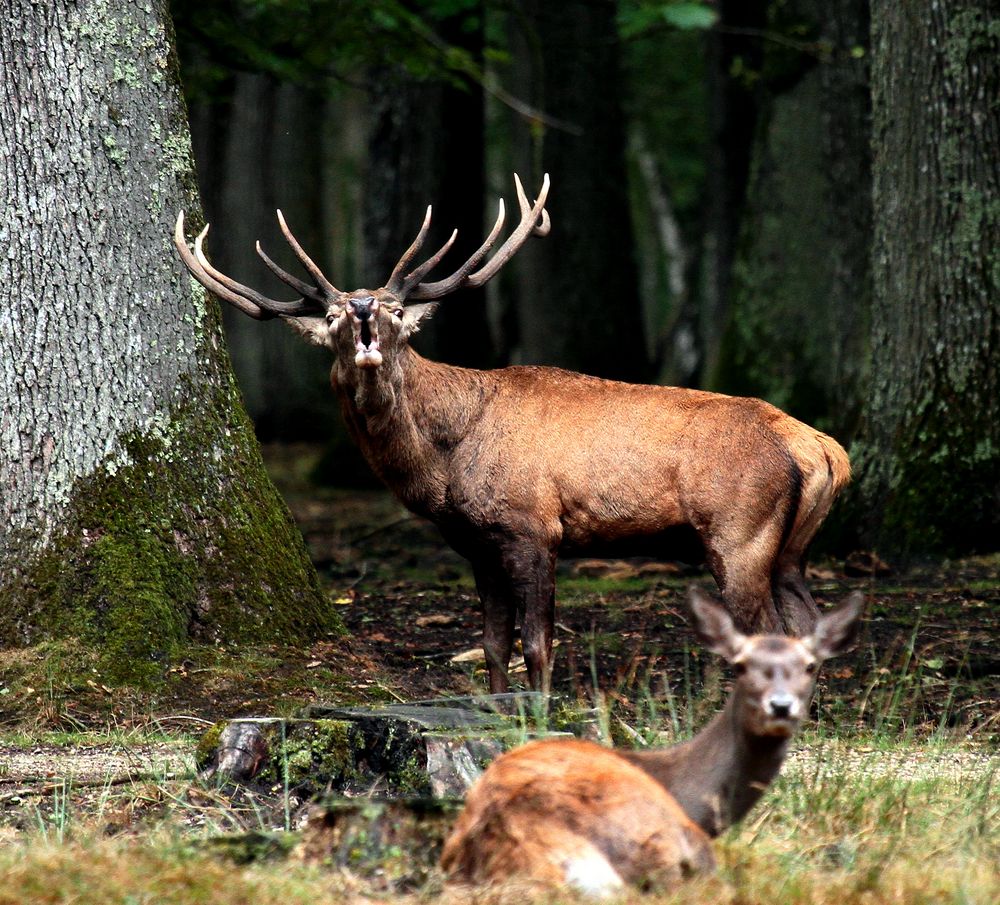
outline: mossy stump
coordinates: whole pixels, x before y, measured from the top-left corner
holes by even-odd
[[[427,795],[438,799],[462,796],[490,761],[510,747],[545,733],[521,711],[516,717],[499,713],[486,698],[394,705],[382,708],[349,708],[311,707],[304,718],[286,719],[267,717],[234,719],[216,724],[203,737],[197,751],[197,765],[202,778],[292,790],[309,797],[327,790],[392,798]],[[501,696],[499,703],[509,710],[512,696]]]

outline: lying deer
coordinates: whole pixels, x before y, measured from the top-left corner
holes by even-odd
[[[484,646],[492,693],[504,692],[518,614],[530,686],[547,688],[553,635],[556,555],[596,553],[638,545],[668,553],[676,543],[696,540],[738,626],[745,631],[807,633],[819,614],[802,577],[802,560],[811,541],[849,475],[847,454],[834,440],[762,401],[672,387],[630,385],[545,367],[512,367],[485,372],[425,360],[408,343],[443,295],[488,282],[531,236],[549,232],[547,175],[537,201],[530,206],[515,175],[521,219],[516,229],[485,264],[504,226],[504,204],[485,243],[453,275],[432,283],[425,279],[454,241],[455,233],[434,256],[414,267],[430,225],[431,207],[419,233],[382,288],[344,292],[334,287],[298,244],[279,210],[278,221],[286,239],[315,283],[307,283],[281,269],[256,245],[264,264],[302,296],[294,301],[277,301],[235,281],[211,266],[203,250],[207,226],[188,249],[182,212],[177,219],[174,242],[188,270],[209,291],[255,319],[281,318],[309,340],[334,352],[331,380],[349,430],[373,470],[409,509],[435,522],[450,545],[471,562],[483,610]],[[608,317],[635,316],[609,301]]]
[[[777,635],[744,635],[737,631],[727,612],[695,588],[688,596],[696,631],[707,646],[733,664],[737,677],[724,709],[689,742],[663,751],[618,752],[587,741],[558,739],[532,742],[503,755],[488,768],[468,793],[465,808],[445,845],[441,864],[452,880],[472,884],[519,882],[568,887],[599,897],[615,894],[626,885],[666,887],[691,874],[712,870],[715,864],[710,840],[743,817],[779,772],[792,736],[808,710],[819,664],[850,646],[862,605],[861,593],[854,593],[839,607],[819,617],[812,635],[799,639]]]

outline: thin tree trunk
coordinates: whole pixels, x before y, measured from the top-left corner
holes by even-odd
[[[9,644],[72,634],[100,647],[108,680],[153,680],[189,639],[239,641],[304,639],[339,627],[286,509],[266,476],[249,422],[243,413],[220,332],[218,307],[184,273],[170,239],[175,212],[186,208],[191,228],[200,222],[188,133],[165,2],[1,0],[0,52],[5,74],[0,86],[0,232],[5,252],[0,258],[0,381],[6,390],[0,431],[0,639]]]
[[[872,375],[863,441],[855,450],[869,539],[883,548],[905,552],[995,550],[1000,532],[1000,207],[1000,37],[997,32],[997,4],[960,0],[916,7],[890,0],[873,0],[872,11],[875,248],[872,332]]]
[[[438,81],[420,81],[400,68],[384,67],[371,74],[371,123],[364,209],[365,242],[368,258],[364,275],[365,285],[381,285],[417,233],[429,203],[433,206],[432,227],[420,259],[427,259],[443,244],[454,229],[458,229],[457,241],[431,277],[436,279],[457,269],[481,244],[489,229],[484,222],[485,179],[484,102],[479,86],[461,87]],[[501,363],[490,334],[485,290],[463,290],[458,298],[444,300],[433,321],[415,339],[415,346],[428,356],[462,366],[485,367]],[[466,31],[458,26],[468,18],[464,15],[443,21],[439,26],[442,39],[480,59],[483,46],[482,28]],[[508,215],[507,234],[511,229],[517,211],[512,182],[504,192],[514,212]],[[495,216],[495,201],[491,203],[490,227]]]
[[[563,128],[516,118],[513,128],[514,158],[530,197],[538,190],[543,172],[550,172],[553,182],[548,204],[554,224],[549,237],[532,241],[518,254],[518,358],[522,362],[566,366],[596,375],[642,382],[654,377],[640,298],[625,160],[627,137],[621,103],[619,44],[614,40],[616,5],[608,0],[576,0],[566,3],[520,0],[511,22],[513,48],[512,93],[566,124]]]

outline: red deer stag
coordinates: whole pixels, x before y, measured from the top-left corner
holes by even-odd
[[[483,611],[485,648],[491,692],[504,692],[518,614],[530,686],[548,688],[554,619],[556,555],[654,547],[665,553],[673,542],[696,540],[741,630],[808,633],[819,614],[800,571],[805,551],[850,472],[846,453],[835,441],[763,401],[672,387],[630,385],[545,367],[513,367],[483,372],[425,360],[408,345],[411,337],[444,296],[464,287],[480,287],[495,275],[532,234],[545,236],[550,226],[545,206],[549,183],[546,175],[538,200],[530,206],[515,175],[521,219],[516,229],[485,264],[505,222],[502,199],[496,223],[483,245],[453,275],[435,282],[424,281],[454,241],[455,233],[427,262],[413,266],[430,226],[430,206],[419,233],[382,288],[344,292],[334,287],[299,245],[279,211],[281,231],[315,284],[306,283],[277,266],[256,244],[267,267],[302,296],[294,301],[275,301],[217,271],[202,249],[208,226],[188,249],[182,212],[176,223],[175,244],[190,273],[211,292],[257,320],[279,317],[312,342],[335,353],[331,376],[349,431],[374,471],[409,509],[435,522],[449,544],[471,562]]]
[[[708,647],[734,665],[737,677],[725,707],[692,741],[660,751],[618,752],[587,741],[558,739],[533,742],[505,754],[491,765],[469,791],[465,808],[443,849],[442,866],[453,881],[474,884],[521,882],[572,888],[601,898],[621,891],[625,885],[666,887],[691,874],[714,868],[711,840],[744,816],[779,772],[792,736],[808,710],[819,663],[851,645],[863,598],[856,591],[839,607],[819,617],[812,635],[799,639],[778,635],[743,635],[737,631],[727,612],[695,588],[688,594],[696,631]]]

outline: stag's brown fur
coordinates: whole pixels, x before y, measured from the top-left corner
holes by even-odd
[[[779,772],[792,736],[807,713],[819,663],[850,646],[862,605],[861,594],[852,595],[843,605],[819,618],[814,634],[800,639],[769,635],[747,637],[737,631],[727,613],[694,588],[689,595],[696,629],[710,648],[738,666],[739,673],[723,711],[688,743],[665,750],[618,752],[587,742],[563,739],[534,742],[506,754],[492,764],[469,791],[465,807],[445,845],[441,865],[452,880],[468,884],[490,884],[523,881],[550,886],[569,886],[596,896],[612,895],[626,885],[672,886],[682,877],[714,867],[710,840],[744,816]]]
[[[521,223],[487,263],[481,263],[502,230],[503,205],[487,242],[451,277],[434,283],[420,282],[447,247],[420,266],[411,268],[430,223],[429,209],[421,232],[382,289],[344,292],[333,287],[300,248],[279,213],[282,230],[317,285],[307,285],[262,256],[273,272],[304,295],[294,303],[271,300],[214,269],[201,249],[207,226],[190,251],[183,237],[183,214],[178,218],[174,241],[188,269],[209,290],[254,318],[280,317],[311,341],[329,348],[336,356],[331,377],[350,431],[372,468],[409,508],[435,521],[451,545],[471,561],[484,614],[484,645],[492,692],[505,691],[517,616],[522,618],[522,640],[531,686],[548,686],[554,620],[555,562],[559,554],[626,552],[638,545],[669,555],[679,541],[696,540],[738,624],[746,631],[809,631],[819,614],[802,577],[802,561],[808,546],[849,475],[848,457],[835,441],[762,401],[677,388],[629,385],[550,368],[518,367],[483,372],[428,361],[409,348],[408,341],[435,304],[403,305],[407,298],[436,299],[464,285],[480,285],[489,280],[531,235],[547,233],[547,176],[538,200],[531,207],[517,181]]]
[[[408,507],[436,522],[451,545],[471,561],[484,608],[486,650],[494,692],[506,687],[500,676],[510,658],[515,613],[523,613],[522,639],[533,686],[543,685],[551,641],[556,556],[601,551],[624,540],[648,541],[663,537],[662,551],[670,552],[669,531],[686,525],[695,531],[734,618],[743,630],[809,632],[818,613],[801,576],[804,552],[850,474],[847,456],[837,442],[762,401],[671,387],[629,385],[551,368],[515,367],[483,372],[430,362],[403,345],[390,366],[360,372],[340,356],[331,376],[351,433],[375,471]]]

